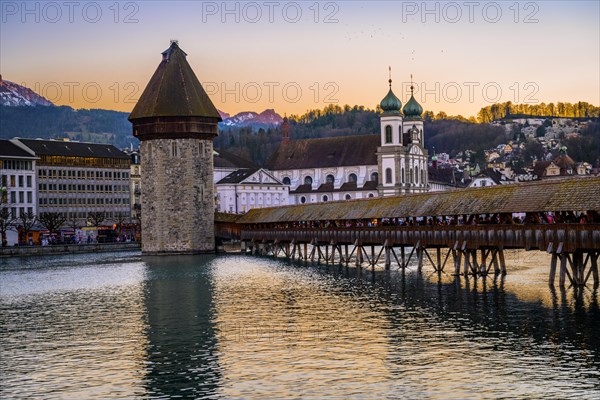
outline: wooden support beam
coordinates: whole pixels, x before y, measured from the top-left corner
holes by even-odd
[[[450,255],[453,251],[453,250],[449,248],[447,252],[444,260],[440,268],[440,272],[443,272],[448,259]]]
[[[426,248],[422,248],[422,250],[425,254],[429,260],[432,265],[434,269],[434,271],[439,272],[439,270],[432,258],[427,251],[427,249]],[[439,254],[438,255],[439,257]],[[439,258],[438,259],[439,261]]]
[[[441,249],[442,248],[438,247],[436,249],[436,260],[437,262],[436,269],[439,273],[440,272],[442,271],[442,267],[441,262],[442,264],[441,257]]]
[[[507,273],[505,259],[504,255],[503,248],[499,248],[498,252],[498,256],[502,275],[506,275]]]
[[[556,273],[556,269],[558,256],[557,256],[556,252],[552,252],[552,255],[550,269],[549,284],[550,286],[554,286],[555,277]]]

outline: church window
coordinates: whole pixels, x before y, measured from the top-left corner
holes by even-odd
[[[388,124],[385,128],[385,143],[392,143],[392,127],[389,125]]]
[[[353,173],[351,173],[348,178],[348,181],[352,183],[356,183],[357,181],[357,175]]]
[[[401,175],[402,183],[405,183],[406,179],[405,170],[403,167],[401,170]]]
[[[334,183],[335,178],[334,177],[334,176],[330,174],[326,176],[326,183]]]
[[[424,184],[425,184],[425,171],[423,168],[421,171],[421,183]]]
[[[373,172],[371,175],[371,181],[375,181],[374,182],[378,183],[378,174],[377,172]]]
[[[413,170],[414,169],[410,168],[410,177],[409,182],[411,185],[414,181],[414,175]]]
[[[325,202],[329,201],[328,200],[328,196],[327,195],[323,195],[322,197],[322,201]]]
[[[312,185],[313,182],[312,177],[308,176],[307,175],[304,179],[304,184],[307,185]]]
[[[391,184],[392,182],[392,172],[391,168],[387,168],[385,171],[386,181],[386,183]]]
[[[348,200],[352,199],[352,196],[350,194],[346,194],[345,197],[346,200]]]
[[[300,199],[300,201],[302,204],[306,203],[306,197],[302,196]]]
[[[419,184],[419,168],[417,165],[415,168],[415,183]]]
[[[283,182],[284,185],[290,185],[291,183],[291,181],[289,177],[284,177],[282,182]]]
[[[374,196],[374,194],[373,193],[369,193],[368,197],[371,198],[375,197]]]

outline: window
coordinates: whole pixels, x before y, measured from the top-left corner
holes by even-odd
[[[427,183],[425,181],[425,170],[423,169],[421,169],[421,183],[423,184]]]
[[[391,168],[387,168],[385,171],[385,176],[387,185],[392,183],[392,172]]]
[[[282,182],[283,182],[284,185],[290,185],[291,183],[291,181],[289,177],[284,177]]]
[[[350,194],[346,194],[345,196],[345,200],[349,200],[353,198],[352,197]]]
[[[417,165],[415,168],[415,183],[419,184],[419,168]]]
[[[355,183],[357,182],[357,175],[353,173],[348,176],[348,182]]]
[[[392,127],[389,125],[388,124],[385,128],[385,143],[388,144],[392,143]]]
[[[175,142],[173,142],[171,146],[172,148],[172,157],[176,157],[178,156],[178,152],[177,143]]]
[[[333,175],[332,176],[331,174],[326,176],[326,183],[334,183],[335,179]]]
[[[375,182],[378,183],[378,174],[377,172],[373,172],[371,175],[371,179],[370,180]]]
[[[18,178],[18,186],[20,187],[24,187],[24,177],[21,175],[19,175]]]
[[[302,204],[306,203],[306,197],[302,196],[300,199],[300,201]]]
[[[304,184],[307,185],[312,185],[313,182],[312,177],[308,176],[307,175],[304,179]]]
[[[27,201],[28,203],[32,203],[33,201],[32,193],[33,192],[29,191],[27,193]]]
[[[371,198],[375,197],[374,196],[374,194],[373,193],[369,193],[368,197]]]
[[[26,177],[27,187],[30,188],[32,187],[32,177],[33,176],[29,175]]]
[[[322,201],[325,202],[329,201],[328,200],[328,196],[327,195],[323,195],[322,197]]]

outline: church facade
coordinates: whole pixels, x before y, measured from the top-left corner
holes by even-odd
[[[302,204],[427,192],[430,188],[428,173],[428,153],[424,146],[423,110],[414,97],[411,85],[411,97],[403,108],[400,99],[393,93],[390,80],[388,93],[381,102],[380,135],[364,135],[298,140],[289,140],[289,129],[282,125],[282,131],[286,133],[286,138],[267,162],[265,166],[279,180],[290,187],[289,204]]]

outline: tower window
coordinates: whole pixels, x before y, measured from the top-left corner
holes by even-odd
[[[385,143],[387,144],[392,143],[392,127],[389,125],[388,124],[385,128]]]
[[[415,168],[415,183],[419,184],[419,168],[417,165]]]
[[[178,152],[177,143],[175,142],[173,142],[171,146],[172,148],[172,157],[176,157],[178,156]]]
[[[348,177],[348,182],[355,183],[357,182],[357,175],[353,173],[351,173]]]
[[[392,182],[392,172],[391,168],[387,168],[385,171],[386,182],[387,184],[391,184]]]

